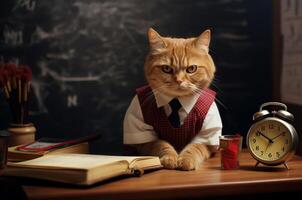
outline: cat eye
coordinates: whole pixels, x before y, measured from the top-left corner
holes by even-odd
[[[161,66],[162,71],[165,73],[169,73],[169,74],[173,73],[173,69],[169,66],[168,65],[165,65]]]
[[[193,65],[189,66],[187,69],[186,67],[186,72],[188,73],[192,73],[196,72],[197,68],[197,65]]]

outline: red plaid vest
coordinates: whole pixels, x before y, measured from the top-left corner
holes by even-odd
[[[170,123],[166,115],[163,107],[158,108],[156,102],[155,98],[152,92],[152,89],[148,86],[143,86],[143,87],[136,89],[142,112],[145,123],[146,123],[152,126],[157,134],[158,134],[159,138],[169,142],[175,149],[179,151],[185,147],[199,132],[201,129],[205,118],[212,103],[214,102],[216,93],[209,89],[205,89],[204,95],[202,93],[194,106],[184,121],[184,123],[178,128],[173,127]]]

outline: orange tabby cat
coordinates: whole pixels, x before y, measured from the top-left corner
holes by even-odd
[[[164,37],[160,36],[156,31],[150,28],[148,32],[150,51],[146,59],[144,67],[145,72],[145,76],[153,93],[161,93],[168,96],[181,97],[190,96],[198,94],[206,93],[206,89],[214,78],[215,68],[214,62],[209,54],[210,34],[210,30],[206,30],[198,38],[188,38],[188,39]],[[137,149],[140,154],[147,155],[152,155],[159,156],[162,164],[166,168],[171,169],[192,170],[200,168],[202,162],[210,156],[211,152],[215,150],[216,148],[212,146],[207,146],[201,143],[189,143],[182,149],[178,150],[169,143],[159,137],[154,141],[141,144],[136,144]],[[212,94],[204,94],[208,95]]]

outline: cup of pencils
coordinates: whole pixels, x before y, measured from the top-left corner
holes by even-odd
[[[26,65],[21,65],[17,66],[12,63],[8,63],[0,65],[0,86],[9,105],[11,111],[12,117],[12,122],[8,130],[11,135],[9,141],[9,146],[13,146],[26,143],[33,142],[35,139],[35,135],[36,129],[33,124],[29,122],[29,117],[28,119],[29,111],[29,100],[31,88],[32,72],[30,68]]]

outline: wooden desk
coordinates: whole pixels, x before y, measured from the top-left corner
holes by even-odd
[[[237,195],[278,192],[302,191],[302,157],[295,156],[288,164],[291,170],[287,170],[282,166],[271,168],[264,167],[254,168],[255,162],[247,152],[243,152],[240,157],[241,168],[237,170],[233,170],[225,171],[220,169],[220,160],[219,156],[209,159],[201,170],[187,172],[171,170],[161,170],[146,174],[141,177],[132,177],[109,182],[95,186],[90,188],[82,189],[48,186],[34,186],[24,185],[23,187],[29,198],[30,199],[105,199],[107,200],[112,199],[118,200],[127,199],[175,199],[184,198],[189,199],[203,197],[216,197],[230,195]]]

